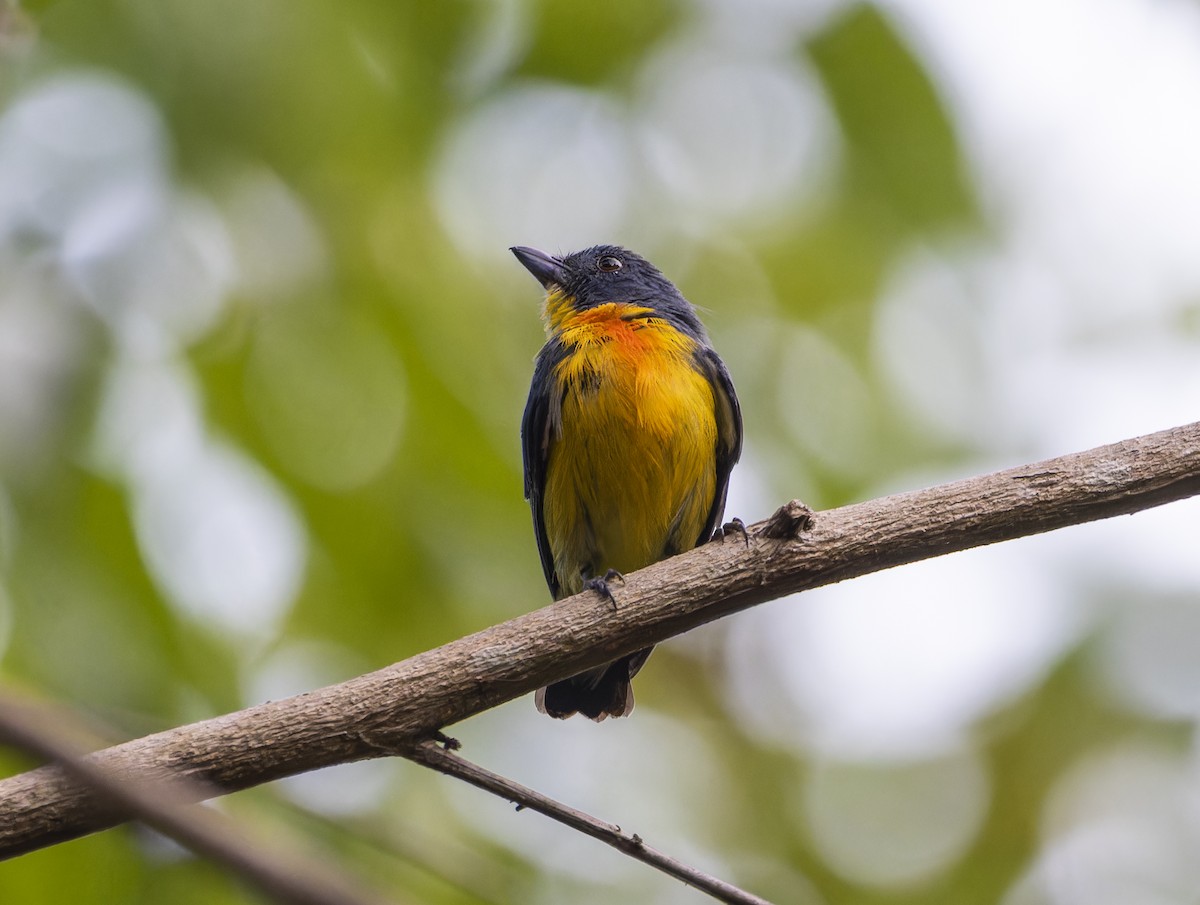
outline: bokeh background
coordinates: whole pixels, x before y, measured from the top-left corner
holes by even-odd
[[[819,509],[1080,449],[1196,419],[1200,390],[1200,9],[1192,0],[1021,0],[985,5],[939,0],[624,0],[587,4],[530,0],[241,0],[0,1],[0,680],[78,709],[124,739],[350,678],[546,602],[521,484],[518,425],[540,332],[538,287],[505,250],[516,243],[563,251],[614,240],[650,256],[699,306],[741,393],[748,439],[728,510],[750,522],[795,496]],[[547,721],[523,698],[454,728],[470,758],[644,836],[653,845],[780,903],[1190,904],[1200,886],[1200,504],[1188,501],[1127,518],[943,558],[763,606],[662,646],[639,677],[636,715],[603,724]],[[218,807],[257,830],[328,856],[405,903],[696,903],[700,894],[548,821],[404,762],[374,762],[324,771],[226,798]],[[15,903],[242,903],[257,899],[217,869],[153,835],[128,826],[0,865],[0,901]],[[4,773],[30,764],[2,751]]]

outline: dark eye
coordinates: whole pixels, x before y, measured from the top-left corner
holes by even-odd
[[[619,270],[623,267],[623,263],[619,258],[609,255],[600,257],[597,261],[597,266],[600,271],[607,272],[614,272]]]

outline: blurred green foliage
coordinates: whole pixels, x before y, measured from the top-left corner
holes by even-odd
[[[878,299],[911,249],[986,231],[952,118],[927,65],[883,7],[854,3],[737,37],[766,7],[739,14],[730,4],[506,2],[62,0],[24,3],[35,37],[0,44],[0,96],[9,108],[62,76],[116,86],[160,117],[164,205],[198,205],[189,251],[215,283],[216,313],[156,344],[107,308],[65,232],[0,228],[7,300],[36,296],[64,337],[34,417],[0,424],[0,674],[5,682],[71,703],[129,738],[372,670],[544,603],[546,596],[523,500],[517,432],[533,356],[541,342],[536,288],[503,251],[538,237],[497,232],[492,247],[465,247],[437,187],[451,135],[488,104],[537,84],[585,91],[627,116],[625,167],[636,196],[608,241],[642,236],[647,251],[699,306],[740,387],[749,440],[746,483],[734,495],[749,522],[786,497],[826,506],[861,499],[929,461],[952,471],[998,451],[940,439],[913,422],[877,362]],[[912,880],[865,880],[827,856],[801,802],[819,754],[760,734],[740,719],[725,686],[740,669],[720,625],[659,651],[639,683],[639,714],[617,728],[535,723],[522,700],[457,730],[483,764],[524,747],[555,763],[554,781],[588,773],[574,760],[603,734],[616,751],[658,746],[655,767],[675,763],[685,785],[698,767],[690,797],[669,798],[632,756],[607,759],[587,787],[603,802],[608,789],[629,789],[675,840],[715,873],[779,902],[987,904],[1001,900],[1039,848],[1039,811],[1055,780],[1075,758],[1132,730],[1174,744],[1171,730],[1112,711],[1092,690],[1084,657],[1066,660],[1044,683],[971,728],[991,784],[986,815],[959,855]],[[337,804],[286,783],[233,796],[221,806],[261,831],[302,836],[403,902],[696,901],[678,885],[586,847],[558,852],[554,831],[406,764],[384,764],[364,802]],[[826,129],[825,162],[807,171],[819,184],[756,196],[732,214],[697,214],[650,164],[658,123],[638,119],[650,62],[693,41],[714,61],[770,65],[772,77],[812,92],[832,118],[801,123],[804,136]],[[0,865],[0,902],[256,902],[215,868],[127,826]],[[109,415],[116,372],[148,367],[143,393],[160,386],[194,402]],[[212,549],[263,582],[263,611],[209,612],[204,607],[237,572]],[[262,506],[202,525],[205,502],[231,481],[262,496]],[[545,163],[556,188],[592,174],[554,168],[555,123],[531,141],[524,159]],[[167,309],[196,282],[167,275],[147,295]],[[241,528],[278,526],[280,538],[264,553]],[[807,393],[825,401],[805,424],[792,406]],[[823,353],[830,367],[792,359],[797,348]],[[0,751],[0,773],[28,767],[19,756]],[[200,457],[184,468],[172,442]],[[105,451],[110,434],[134,439]]]

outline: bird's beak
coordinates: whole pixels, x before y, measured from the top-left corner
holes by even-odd
[[[554,285],[562,285],[564,281],[564,272],[561,260],[543,251],[531,247],[515,246],[510,249],[523,266],[547,289]]]

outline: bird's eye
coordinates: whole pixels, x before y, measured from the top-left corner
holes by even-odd
[[[623,263],[619,258],[609,255],[599,257],[597,262],[597,266],[600,271],[607,272],[614,272],[619,270],[623,267]]]

